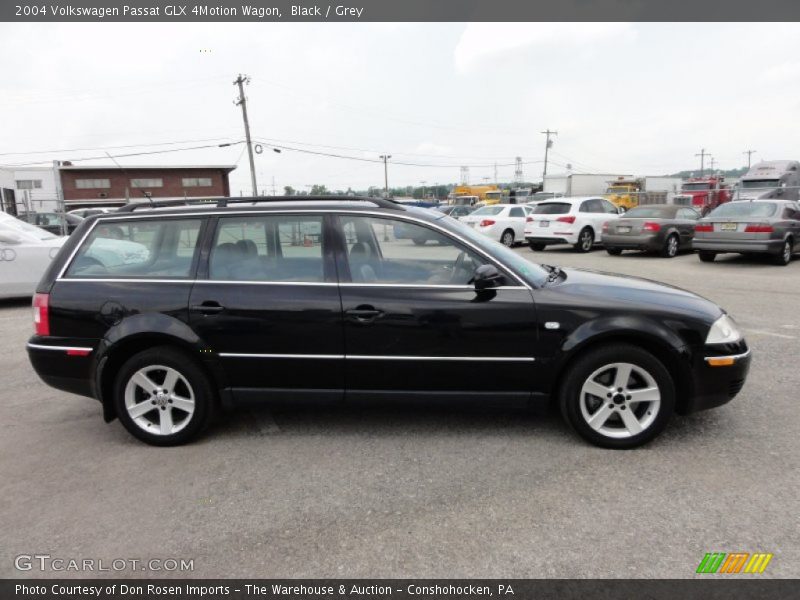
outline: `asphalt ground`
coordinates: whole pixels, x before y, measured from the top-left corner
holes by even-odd
[[[706,552],[769,552],[775,555],[762,577],[800,577],[800,452],[800,378],[796,364],[800,342],[800,260],[780,268],[755,259],[727,256],[709,265],[688,254],[670,260],[633,253],[611,258],[602,249],[583,256],[565,248],[536,253],[521,247],[517,252],[532,260],[643,276],[687,288],[721,304],[743,325],[754,355],[750,375],[742,393],[726,407],[675,419],[657,441],[636,451],[616,452],[588,446],[557,417],[509,410],[398,408],[289,408],[228,413],[201,441],[171,450],[149,447],[129,436],[118,422],[104,424],[98,402],[61,392],[41,384],[30,366],[23,346],[32,329],[28,301],[0,303],[0,577],[117,576],[268,577],[645,577],[690,578]],[[47,554],[54,558],[104,560],[192,559],[192,572],[122,570],[118,572],[18,571],[13,563],[20,554]]]

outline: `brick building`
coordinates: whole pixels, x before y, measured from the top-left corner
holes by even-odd
[[[228,165],[196,166],[77,166],[62,162],[60,169],[61,187],[67,210],[95,205],[113,206],[150,197],[157,199],[170,199],[230,196],[229,175],[236,167]]]

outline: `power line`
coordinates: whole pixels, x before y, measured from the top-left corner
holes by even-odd
[[[165,146],[186,143],[194,143],[216,141],[230,139],[226,137],[211,138],[173,141],[171,142],[147,143],[110,146],[106,146],[83,148],[72,148],[18,152],[10,152],[0,153],[0,156],[17,156],[59,153],[85,151],[95,151],[131,148]]]

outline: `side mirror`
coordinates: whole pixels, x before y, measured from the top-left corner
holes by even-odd
[[[11,233],[4,232],[0,232],[0,243],[15,245],[21,243],[21,238]]]
[[[489,289],[501,285],[503,279],[502,275],[494,265],[489,264],[485,264],[480,266],[475,270],[472,282],[478,291]]]

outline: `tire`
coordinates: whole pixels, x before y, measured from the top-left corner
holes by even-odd
[[[528,242],[529,248],[533,251],[544,251],[546,247],[546,244],[540,243]]]
[[[660,252],[660,256],[664,258],[673,258],[677,255],[679,248],[680,242],[679,238],[677,234],[673,233],[668,236]]]
[[[650,441],[662,432],[674,412],[675,404],[674,383],[666,367],[653,355],[639,347],[627,344],[610,344],[589,351],[575,361],[564,375],[559,400],[562,415],[569,425],[584,439],[597,446],[614,449],[628,449],[640,446]],[[625,369],[630,369],[627,381],[622,384]],[[631,397],[638,392],[643,400],[638,402]],[[599,395],[592,394],[592,390],[597,390]]]
[[[428,239],[422,238],[413,238],[413,243],[418,246],[422,246],[426,244],[427,240]]]
[[[780,253],[771,257],[773,264],[781,266],[785,266],[789,264],[792,258],[793,242],[791,238],[787,238],[784,242],[782,249]]]
[[[606,250],[608,254],[614,256],[618,256],[622,254],[622,249],[617,247],[606,247]]]
[[[699,259],[703,262],[709,262],[709,263],[714,261],[716,257],[716,253],[708,251],[699,251],[698,253]]]
[[[577,252],[584,253],[591,251],[594,243],[594,232],[590,227],[586,227],[579,232],[578,242],[573,247]]]
[[[183,352],[168,346],[162,346],[143,351],[133,356],[121,367],[114,385],[114,402],[118,417],[127,431],[143,442],[156,446],[173,446],[186,443],[200,434],[212,420],[216,406],[216,396],[210,381],[198,365]],[[155,386],[153,390],[145,389],[148,385],[141,384],[148,380]]]
[[[507,229],[501,234],[500,242],[504,245],[508,247],[513,247],[514,243],[514,233],[512,229]]]

